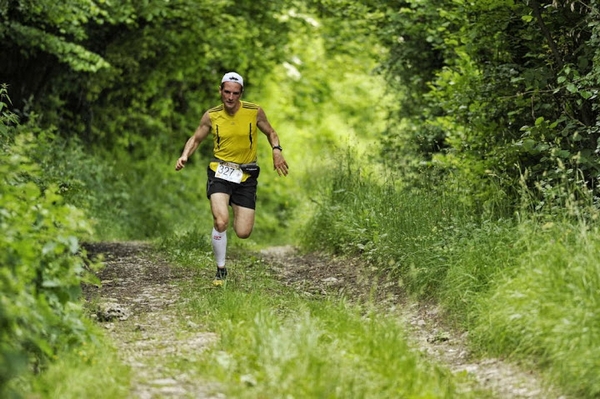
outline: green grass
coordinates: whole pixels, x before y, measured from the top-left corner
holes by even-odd
[[[438,292],[438,299],[452,316],[452,320],[465,329],[471,329],[479,309],[477,303],[481,295],[485,295],[496,283],[496,278],[501,274],[513,270],[516,266],[516,259],[524,249],[516,241],[518,234],[518,227],[515,222],[505,219],[493,221],[488,221],[478,224],[465,225],[453,234],[449,240],[448,255],[446,260],[447,270]]]
[[[120,362],[117,351],[103,335],[103,331],[96,331],[96,340],[74,348],[70,351],[58,353],[53,360],[43,372],[38,374],[27,374],[22,377],[11,382],[15,391],[27,398],[46,399],[82,399],[119,399],[128,397],[129,389],[129,368]]]
[[[186,366],[206,379],[217,381],[228,397],[249,398],[420,398],[481,397],[482,393],[465,393],[458,388],[467,380],[452,375],[446,370],[433,364],[406,343],[404,328],[397,317],[380,313],[374,308],[353,305],[341,299],[308,299],[274,281],[263,262],[255,259],[246,259],[230,265],[230,278],[223,288],[209,290],[203,289],[209,280],[212,269],[195,281],[189,282],[186,291],[188,311],[195,315],[196,321],[219,334],[218,344],[211,350],[206,352],[201,360]]]
[[[594,398],[600,396],[600,319],[598,312],[600,305],[600,241],[598,228],[576,223],[558,223],[542,226],[532,223],[522,224],[521,237],[522,243],[527,249],[517,260],[518,268],[504,275],[496,287],[481,299],[479,321],[473,336],[474,342],[485,350],[495,354],[508,353],[524,362],[537,364],[555,381],[577,397]]]
[[[470,333],[472,348],[476,353],[505,357],[533,365],[545,374],[547,381],[580,398],[594,398],[600,395],[600,319],[598,315],[600,300],[600,243],[597,213],[585,208],[532,216],[525,213],[518,218],[501,218],[484,215],[467,205],[453,191],[425,183],[420,187],[395,187],[365,172],[361,162],[350,156],[331,169],[324,192],[303,237],[306,249],[316,248],[335,254],[352,255],[362,258],[366,265],[397,278],[408,292],[417,298],[432,300],[442,305],[448,320]]]
[[[456,197],[427,186],[407,188],[380,181],[377,173],[364,167],[365,163],[350,154],[346,154],[336,167],[332,165],[330,175],[322,177],[324,190],[312,219],[308,221],[303,238],[303,246],[308,250],[318,249],[333,253],[358,256],[368,263],[398,278],[410,293],[423,298],[434,296],[444,281],[449,265],[449,260],[455,255],[456,241],[460,235],[470,235],[470,230],[477,225],[474,217]]]

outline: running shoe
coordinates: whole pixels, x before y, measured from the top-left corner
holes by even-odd
[[[224,285],[223,284],[226,279],[227,275],[227,269],[225,268],[221,268],[217,267],[217,271],[215,277],[213,281],[213,285],[218,286]]]

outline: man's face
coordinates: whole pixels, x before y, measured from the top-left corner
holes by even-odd
[[[230,111],[234,111],[241,97],[242,93],[242,87],[239,83],[229,82],[224,82],[223,86],[220,90],[221,98],[226,110]]]

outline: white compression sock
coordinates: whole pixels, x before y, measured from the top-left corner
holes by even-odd
[[[227,236],[226,231],[219,232],[213,227],[212,234],[212,245],[215,258],[218,267],[224,267],[225,265],[226,254],[227,244]]]

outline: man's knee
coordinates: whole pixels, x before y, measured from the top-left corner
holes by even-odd
[[[253,230],[253,219],[248,219],[239,217],[241,219],[234,221],[234,229],[238,238],[245,239],[249,238]],[[237,215],[240,216],[242,215]]]
[[[213,224],[215,229],[220,232],[227,230],[228,226],[228,220],[225,218],[214,217],[214,222]]]
[[[219,232],[223,232],[227,230],[227,223],[219,223],[215,222],[214,224],[214,228]]]
[[[237,228],[235,230],[237,236],[241,239],[245,239],[249,238],[252,232],[252,228],[247,228],[243,229]]]

